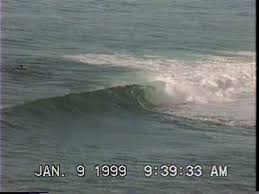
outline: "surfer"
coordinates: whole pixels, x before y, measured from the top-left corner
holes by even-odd
[[[22,63],[21,65],[19,65],[17,69],[23,71],[21,70],[26,70],[26,69]]]

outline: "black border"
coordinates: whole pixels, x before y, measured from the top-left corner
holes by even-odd
[[[0,194],[4,193],[11,194],[48,194],[48,192],[0,192]]]
[[[258,75],[259,77],[258,68],[258,59],[257,55],[258,51],[257,42],[257,34],[258,28],[257,30],[258,24],[258,19],[257,4],[257,0],[255,0],[255,4],[256,20],[256,25],[255,23],[256,29],[255,28],[256,36],[255,38],[256,42],[255,47],[256,55],[255,53],[256,59],[256,114],[256,147],[256,173],[256,191],[259,191],[259,159],[258,161],[259,153],[259,139],[258,122],[258,105],[257,101],[258,95]]]

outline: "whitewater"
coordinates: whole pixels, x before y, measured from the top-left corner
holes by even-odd
[[[255,53],[240,52],[238,53],[232,53],[232,56],[198,56],[196,61],[180,61],[157,56],[144,56],[141,58],[136,56],[119,54],[109,55],[102,55],[88,54],[82,55],[64,56],[65,59],[78,62],[84,64],[107,66],[117,66],[144,70],[145,72],[139,75],[146,80],[145,84],[152,85],[155,89],[151,92],[147,93],[148,99],[151,103],[160,107],[159,109],[167,113],[191,119],[199,119],[227,124],[228,125],[242,125],[255,126]],[[117,80],[117,85],[123,85],[123,80]],[[140,84],[134,81],[135,78],[130,81],[130,83]]]

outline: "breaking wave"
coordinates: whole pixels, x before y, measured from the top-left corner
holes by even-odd
[[[119,84],[112,87],[83,93],[71,94],[61,97],[47,98],[14,107],[7,110],[15,114],[51,115],[55,114],[61,116],[66,113],[95,114],[95,113],[102,114],[108,113],[119,114],[123,111],[132,112],[145,113],[149,111],[161,113],[166,117],[192,119],[236,126],[255,126],[255,56],[251,53],[243,53],[227,57],[201,56],[198,60],[189,62],[163,58],[156,56],[145,56],[141,58],[127,55],[85,55],[65,56],[66,59],[86,64],[97,65],[104,65],[126,67],[145,70],[145,74],[148,78],[145,83],[127,84],[123,85]]]
[[[186,62],[158,57],[146,56],[142,58],[139,58],[127,55],[93,55],[91,54],[85,55],[65,56],[66,59],[88,64],[99,65],[120,66],[147,70],[149,81],[160,81],[166,83],[166,92],[172,96],[188,102],[202,103],[215,102],[222,102],[232,100],[234,100],[240,96],[246,94],[254,94],[255,90],[255,56],[251,53],[242,53],[237,57],[229,57],[201,56],[199,60],[193,61],[186,64]],[[174,98],[171,102],[175,102]]]
[[[129,55],[116,54],[112,55],[99,54],[99,55],[92,54],[80,55],[64,56],[65,59],[75,61],[84,64],[107,66],[115,66],[145,70],[145,77],[148,77],[149,84],[153,85],[157,89],[148,97],[151,103],[161,107],[165,112],[183,117],[221,122],[221,121],[231,125],[242,124],[255,125],[255,53],[251,52],[228,52],[221,56],[198,56],[194,59],[184,61],[166,58],[158,56],[144,56],[140,57]]]

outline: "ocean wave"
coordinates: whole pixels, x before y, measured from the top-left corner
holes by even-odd
[[[35,118],[44,120],[46,119],[50,120],[59,118],[63,118],[67,115],[71,115],[67,118],[74,118],[74,116],[91,116],[95,115],[100,116],[104,114],[119,116],[123,114],[123,112],[137,114],[156,113],[164,115],[165,118],[170,119],[179,118],[210,122],[225,125],[238,126],[253,127],[255,124],[255,119],[252,114],[251,110],[244,111],[248,108],[243,108],[241,117],[238,108],[241,107],[247,107],[246,101],[242,104],[225,103],[220,105],[210,104],[201,106],[196,104],[179,101],[172,102],[172,98],[166,91],[166,84],[159,82],[151,82],[146,85],[132,85],[120,86],[82,93],[74,93],[61,97],[45,98],[3,110],[5,113],[15,115],[19,117],[23,117],[27,116],[31,119]]]
[[[86,92],[82,93],[71,93],[65,96],[45,98],[26,103],[22,105],[18,105],[13,107],[4,109],[4,112],[16,114],[20,114],[20,115],[29,113],[35,115],[46,116],[56,114],[63,114],[67,113],[72,114],[76,113],[81,114],[92,114],[97,113],[99,114],[109,112],[120,111],[124,110],[131,111],[143,110],[142,104],[145,103],[145,94],[144,92],[147,87],[138,85],[130,85],[126,86],[119,86],[111,88],[107,88],[99,90]]]
[[[218,123],[226,125],[239,126],[255,126],[255,59],[253,53],[242,53],[229,56],[199,56],[197,60],[188,61],[190,62],[165,58],[158,56],[147,56],[139,57],[128,55],[114,54],[116,55],[95,55],[91,54],[83,55],[65,56],[66,59],[79,62],[84,64],[118,66],[146,70],[142,72],[144,73],[147,80],[143,83],[138,83],[136,77],[132,77],[132,80],[128,83],[123,80],[118,80],[111,87],[98,90],[81,93],[73,93],[63,96],[38,100],[4,110],[12,114],[27,115],[45,117],[61,117],[65,114],[86,114],[84,115],[110,113],[120,115],[123,111],[139,113],[156,112],[172,118],[178,117],[188,119]]]
[[[147,77],[147,79],[156,89],[149,92],[149,101],[159,107],[168,107],[165,112],[183,117],[202,120],[209,120],[230,125],[255,125],[255,52],[239,51],[241,52],[225,52],[220,56],[204,55],[196,56],[190,60],[181,60],[171,59],[159,56],[152,56],[148,55],[139,57],[132,55],[115,54],[111,55],[99,54],[91,54],[63,56],[68,60],[74,61],[85,64],[108,66],[117,66],[145,70],[143,77]]]

